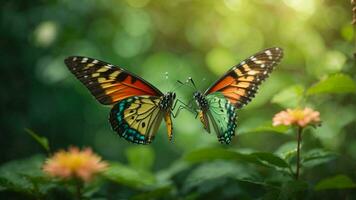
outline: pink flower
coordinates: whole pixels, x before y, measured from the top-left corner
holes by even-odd
[[[310,108],[298,109],[299,108],[295,109],[288,109],[284,111],[282,111],[276,114],[273,119],[273,126],[284,125],[296,125],[302,127],[304,127],[310,124],[319,124],[320,122],[320,113]]]
[[[67,152],[62,150],[54,154],[51,158],[47,159],[43,167],[43,171],[51,176],[55,177],[66,178],[71,178],[75,177],[83,180],[84,181],[90,181],[93,176],[99,172],[103,171],[107,167],[107,163],[103,162],[99,156],[93,153],[91,149],[87,148],[81,151],[75,147],[71,147]]]

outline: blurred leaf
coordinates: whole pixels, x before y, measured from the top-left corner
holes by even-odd
[[[328,94],[337,93],[356,93],[356,84],[352,78],[348,75],[344,74],[335,74],[330,76],[324,80],[322,80],[311,87],[307,90],[307,95],[321,94],[330,93]]]
[[[288,163],[281,158],[271,153],[263,152],[259,152],[255,153],[249,154],[258,157],[259,160],[264,162],[265,163],[269,165],[276,166],[282,168],[287,168],[289,166]]]
[[[314,149],[309,151],[302,156],[302,165],[306,167],[313,167],[330,161],[336,158],[337,154],[321,149]]]
[[[289,181],[283,184],[281,190],[281,192],[279,196],[279,199],[305,199],[306,192],[304,191],[308,190],[309,187],[307,182],[305,181],[299,180],[295,181]]]
[[[291,158],[296,155],[297,149],[297,142],[293,141],[292,142],[288,142],[280,146],[275,152],[278,155],[285,160],[289,160]]]
[[[268,190],[261,199],[264,200],[271,200],[282,199],[278,197],[280,197],[280,192],[277,190]]]
[[[200,149],[193,151],[189,153],[185,156],[185,160],[192,163],[197,163],[201,162],[214,160],[218,159],[229,160],[238,159],[236,158],[241,157],[244,155],[235,152],[220,148],[207,148],[203,149]]]
[[[192,171],[184,183],[183,191],[188,192],[192,190],[192,188],[199,187],[199,192],[205,193],[213,190],[218,187],[221,187],[224,181],[223,179],[226,178],[248,179],[248,178],[252,179],[252,178],[247,169],[235,163],[223,161],[213,161],[215,162],[206,163],[201,165]]]
[[[164,185],[166,184],[170,184],[171,180],[172,177],[178,173],[189,168],[190,166],[188,163],[180,159],[171,164],[170,167],[167,168],[156,172],[156,176],[158,184],[162,184]]]
[[[46,152],[50,153],[50,148],[49,143],[47,138],[40,136],[33,131],[29,129],[25,128],[25,131],[38,143],[44,148]]]
[[[104,184],[105,178],[101,176],[96,176],[96,177],[89,182],[88,182],[84,185],[83,192],[83,196],[86,198],[91,199],[95,199],[91,197],[99,192],[101,188],[102,188]],[[97,200],[99,200],[98,198]]]
[[[245,162],[263,166],[267,167],[282,168],[288,168],[288,165],[284,160],[277,156],[271,153],[263,152],[257,152],[249,154],[244,154],[225,149],[217,148],[208,148],[204,149],[200,149],[192,152],[186,155],[185,159],[190,162],[193,163],[197,163],[207,161],[215,160],[219,159],[226,160],[245,161]]]
[[[150,173],[146,171],[139,170],[128,167],[117,162],[112,162],[109,167],[103,174],[104,177],[116,183],[136,188],[144,188],[142,187],[153,185],[155,182],[155,177]]]
[[[324,179],[317,183],[315,187],[315,190],[319,190],[336,189],[341,189],[354,188],[356,187],[356,183],[347,176],[345,175],[338,175],[336,176]]]
[[[256,127],[250,128],[245,128],[244,130],[240,130],[240,134],[253,133],[260,133],[270,132],[281,133],[283,134],[287,132],[289,128],[288,126],[282,126],[284,125],[278,126],[274,126],[272,125],[272,121],[267,121]]]
[[[273,103],[275,103],[285,108],[297,107],[300,103],[303,97],[304,87],[301,85],[293,85],[281,91],[275,95],[274,96],[271,101]]]
[[[325,148],[336,150],[341,149],[345,146],[345,142],[350,140],[345,138],[344,134],[343,132],[347,133],[352,134],[353,128],[346,128],[351,124],[355,123],[356,119],[355,110],[356,110],[356,106],[352,105],[349,103],[345,103],[339,104],[341,103],[335,101],[335,98],[332,98],[330,102],[324,104],[323,111],[321,111],[321,118],[323,123],[322,126],[315,129],[313,131],[315,135],[322,143]]]
[[[152,190],[147,192],[143,192],[132,197],[130,199],[134,200],[138,200],[155,199],[168,199],[170,193],[173,189],[173,187],[171,186],[164,186],[166,187],[162,187],[156,188]]]
[[[20,192],[32,195],[37,195],[44,194],[48,189],[52,187],[49,179],[42,173],[41,168],[44,158],[45,157],[38,155],[32,157],[27,159],[11,161],[2,165],[0,168],[0,186],[4,189],[13,191]]]
[[[334,50],[328,50],[325,55],[321,64],[325,65],[319,69],[322,69],[329,74],[333,73],[337,73],[341,71],[342,67],[344,66],[347,59],[347,58],[342,52]]]
[[[5,190],[10,190],[18,192],[26,192],[27,190],[26,188],[24,191],[23,187],[19,186],[15,184],[14,184],[7,179],[2,177],[0,177],[0,191]]]
[[[133,146],[126,149],[126,155],[129,162],[130,166],[136,169],[149,171],[152,167],[154,162],[154,152],[151,147],[147,146]]]
[[[341,34],[345,40],[349,41],[350,43],[353,40],[354,36],[354,30],[352,24],[346,24],[342,27],[341,32]]]

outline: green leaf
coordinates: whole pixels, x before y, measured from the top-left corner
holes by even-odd
[[[24,188],[20,186],[18,186],[14,184],[9,180],[6,178],[0,177],[0,191],[5,190],[12,190],[18,192],[25,192],[27,191],[22,189]]]
[[[349,76],[345,74],[334,74],[323,80],[322,80],[311,87],[307,90],[307,95],[322,94],[344,93],[356,93],[356,84],[353,79]]]
[[[3,190],[9,190],[24,193],[35,196],[38,195],[43,194],[52,186],[46,176],[42,172],[41,168],[45,157],[38,155],[32,157],[27,159],[11,161],[2,165],[0,168],[0,185]]]
[[[114,182],[119,184],[124,185],[135,188],[142,188],[144,187],[153,185],[156,181],[155,182],[155,178],[150,172],[134,169],[117,162],[112,162],[109,167],[103,174],[104,177]]]
[[[245,161],[245,162],[267,167],[282,168],[289,168],[288,164],[281,158],[271,153],[263,152],[257,152],[249,154],[244,154],[237,152],[225,149],[217,148],[205,148],[207,149],[202,149],[194,151],[186,155],[185,160],[192,163],[197,163],[207,161],[216,160],[220,159],[221,160],[226,160]]]
[[[251,155],[257,156],[259,160],[263,161],[264,162],[269,165],[276,166],[282,168],[287,168],[289,166],[287,162],[281,158],[271,153],[263,152],[259,152],[250,154]]]
[[[44,148],[46,152],[50,153],[50,148],[49,143],[47,138],[40,136],[33,131],[29,129],[25,128],[25,131],[38,143]]]
[[[317,183],[315,187],[315,190],[319,190],[336,189],[341,189],[354,188],[356,187],[356,183],[347,176],[345,175],[338,175],[336,176],[324,179]]]
[[[154,162],[154,152],[150,146],[132,146],[134,147],[129,147],[126,151],[126,155],[130,165],[131,166],[136,169],[149,171],[152,167]]]
[[[82,193],[84,198],[82,199],[87,199],[94,200],[93,196],[95,196],[102,188],[105,183],[106,179],[100,176],[98,176],[94,179],[93,179],[89,182],[88,182],[84,185]],[[75,185],[76,187],[78,183],[76,181]],[[99,200],[98,198],[97,200]]]
[[[253,133],[262,133],[269,132],[282,133],[282,134],[286,133],[289,129],[289,128],[290,127],[281,125],[279,126],[274,126],[272,125],[272,121],[267,121],[258,126],[253,128],[245,128],[245,130],[241,130],[240,133],[240,134]]]
[[[275,95],[274,96],[271,101],[273,103],[275,103],[285,108],[297,107],[300,103],[303,97],[304,87],[301,85],[293,85],[281,91]]]
[[[181,159],[179,159],[171,164],[169,167],[159,171],[155,173],[157,180],[158,183],[162,185],[166,185],[171,183],[171,181],[172,177],[176,175],[176,174],[188,169],[190,166],[188,163]]]
[[[306,199],[306,196],[304,196],[308,193],[304,192],[309,189],[309,186],[307,182],[300,180],[293,180],[295,181],[290,181],[283,183],[279,197],[279,199]]]
[[[189,192],[194,188],[199,187],[199,193],[205,193],[215,189],[215,188],[220,187],[225,178],[244,179],[251,179],[253,175],[250,175],[250,171],[246,168],[236,163],[224,161],[215,161],[203,164],[194,169],[189,175],[185,181],[183,185],[183,192]]]
[[[156,188],[152,190],[147,192],[143,192],[136,195],[130,198],[132,200],[138,200],[155,199],[172,199],[168,197],[170,193],[173,189],[173,187],[171,186],[166,186],[162,187]]]
[[[198,163],[207,161],[218,160],[227,160],[244,161],[249,163],[253,163],[258,165],[267,166],[262,162],[255,156],[247,154],[244,154],[226,149],[218,148],[206,148],[204,149],[200,149],[192,152],[186,155],[185,160],[191,163]]]
[[[189,153],[185,156],[185,160],[192,163],[197,163],[201,162],[214,160],[218,159],[229,160],[237,159],[237,157],[242,156],[244,156],[235,152],[220,148],[203,148],[205,149],[201,149],[193,151]]]
[[[280,146],[275,152],[278,155],[283,159],[285,160],[289,160],[295,156],[297,152],[297,142],[293,141],[289,142],[288,142]]]
[[[277,190],[270,190],[266,191],[266,192],[261,199],[262,200],[271,200],[282,199],[278,197],[280,197],[280,192]]]
[[[313,149],[302,155],[302,165],[305,167],[314,167],[321,164],[328,162],[336,158],[337,154],[321,149]]]
[[[232,189],[225,190],[224,194],[230,196],[236,197],[236,192],[239,193],[242,191],[236,190],[239,186],[235,185],[238,184],[244,185],[248,184],[248,185],[252,184],[257,187],[277,188],[277,187],[268,183],[258,174],[256,170],[246,165],[242,165],[238,162],[233,162],[220,160],[216,160],[218,161],[207,162],[200,165],[193,169],[187,177],[184,182],[182,191],[185,193],[189,193],[195,191],[200,194],[223,189],[227,186],[227,187],[231,186],[231,181],[234,181],[234,185]],[[230,195],[227,194],[230,193]]]

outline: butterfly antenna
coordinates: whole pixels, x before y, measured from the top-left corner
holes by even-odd
[[[183,82],[179,80],[177,80],[177,84],[178,83],[182,86],[183,85],[189,87],[193,89],[196,89],[187,83],[190,81],[186,80],[185,82]]]
[[[182,86],[183,85],[185,84],[183,83],[182,82],[178,80],[176,84],[179,83],[179,84],[174,87],[170,90],[172,92],[176,90]]]
[[[191,77],[190,78],[189,76],[187,81],[190,81],[193,86],[196,91],[197,89],[197,88],[195,84],[195,83]]]

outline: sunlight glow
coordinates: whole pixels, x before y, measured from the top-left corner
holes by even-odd
[[[288,6],[292,8],[297,11],[306,15],[312,15],[315,11],[316,7],[316,3],[315,0],[283,0],[284,3]]]
[[[56,38],[57,36],[57,25],[55,22],[51,21],[47,21],[40,23],[37,27],[34,32],[35,37],[35,41],[39,46],[46,47],[52,44]]]

